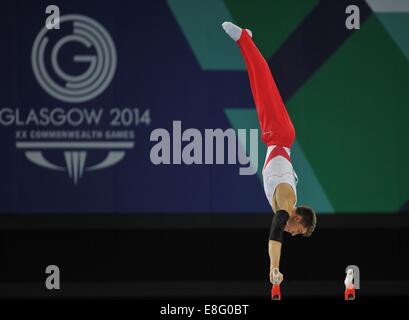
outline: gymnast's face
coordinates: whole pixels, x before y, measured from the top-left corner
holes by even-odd
[[[284,230],[292,235],[292,236],[305,234],[307,230],[306,229],[301,223],[302,217],[296,214],[292,215],[287,222],[286,226]]]

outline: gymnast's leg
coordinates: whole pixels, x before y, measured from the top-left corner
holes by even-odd
[[[266,61],[254,43],[251,37],[251,31],[246,29],[245,32],[239,27],[229,22],[225,22],[222,26],[232,39],[236,41],[239,46],[247,67],[252,92],[256,107],[262,135],[262,141],[268,145],[280,145],[290,148],[295,138],[295,130],[274,80],[269,67]]]

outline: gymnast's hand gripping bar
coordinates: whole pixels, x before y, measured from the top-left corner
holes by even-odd
[[[279,272],[278,268],[274,268],[273,271],[273,284],[271,294],[271,299],[274,300],[281,300],[281,296],[279,280]]]

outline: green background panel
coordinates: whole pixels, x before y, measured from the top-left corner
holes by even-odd
[[[296,28],[301,21],[307,16],[318,2],[318,0],[305,0],[301,1],[297,0],[275,1],[267,0],[238,1],[237,0],[225,0],[226,5],[234,19],[234,22],[245,28],[247,28],[253,31],[253,37],[263,55],[267,58],[272,55]]]
[[[409,197],[407,182],[409,178],[409,171],[407,167],[409,156],[407,133],[409,90],[409,66],[405,57],[388,35],[376,18],[372,16],[346,42],[312,77],[287,104],[291,116],[297,129],[297,137],[306,155],[337,212],[380,212],[397,211]]]
[[[387,30],[391,37],[406,56],[409,61],[409,38],[408,34],[409,28],[409,13],[377,13],[377,17],[381,22],[386,30]]]
[[[409,198],[409,190],[406,184],[409,174],[406,168],[409,159],[408,144],[406,137],[406,124],[409,114],[407,103],[409,96],[409,66],[408,13],[377,13],[361,24],[361,29],[356,31],[319,67],[286,104],[295,125],[297,138],[292,150],[293,163],[300,179],[298,191],[300,203],[311,203],[321,212],[397,212]],[[317,4],[318,0],[254,1],[220,0],[205,1],[167,0],[170,7],[203,70],[245,70],[244,62],[236,45],[227,36],[219,25],[224,21],[231,21],[253,31],[254,39],[265,58],[271,56],[285,41]],[[226,106],[225,113],[233,128],[258,128],[257,116],[253,107],[232,109]],[[251,161],[258,161],[260,179],[266,148],[259,140],[259,158]]]

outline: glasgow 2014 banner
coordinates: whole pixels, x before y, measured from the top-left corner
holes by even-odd
[[[298,176],[298,202],[310,205],[320,213],[389,213],[409,210],[409,169],[409,143],[407,138],[409,62],[409,14],[405,7],[387,11],[380,1],[363,1],[356,3],[360,10],[360,29],[348,30],[345,25],[347,3],[312,0],[270,1],[199,0],[93,1],[53,1],[52,6],[59,11],[58,28],[49,28],[48,1],[4,0],[0,23],[2,47],[0,54],[1,71],[0,128],[1,153],[0,166],[1,212],[45,212],[49,213],[80,212],[252,213],[271,212],[263,190],[261,174],[266,150],[262,142],[245,64],[235,43],[227,37],[220,24],[225,21],[233,21],[252,30],[254,40],[269,64],[296,129],[297,138],[292,150],[293,164]]]

